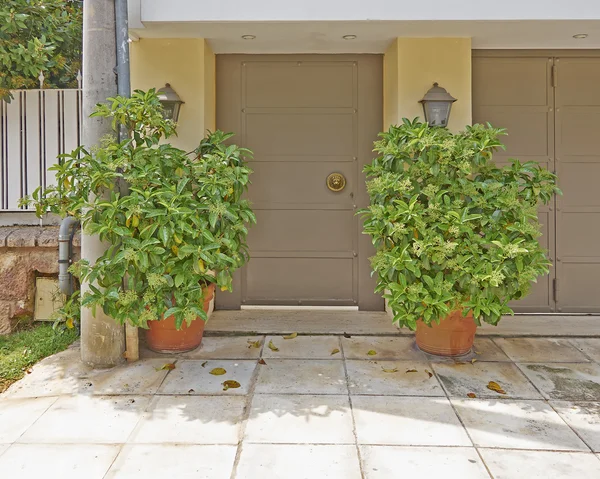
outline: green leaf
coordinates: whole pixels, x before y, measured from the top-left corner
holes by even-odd
[[[162,242],[163,245],[166,246],[168,245],[170,238],[170,233],[166,227],[165,226],[161,226],[158,231],[159,237]]]

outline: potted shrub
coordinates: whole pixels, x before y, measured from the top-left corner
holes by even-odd
[[[405,119],[400,126],[393,126],[374,144],[379,156],[365,168],[370,206],[361,212],[365,217],[364,232],[371,236],[377,251],[371,262],[378,279],[377,292],[383,292],[397,324],[415,330],[417,343],[422,350],[433,354],[456,355],[467,353],[472,345],[476,328],[482,320],[495,326],[503,314],[513,314],[508,302],[524,297],[537,277],[547,273],[551,263],[538,242],[540,231],[537,215],[538,204],[549,202],[558,189],[555,184],[556,176],[533,162],[521,163],[515,159],[510,166],[499,168],[492,161],[492,153],[503,146],[499,140],[503,130],[481,125],[467,126],[464,132],[453,134],[445,129]]]
[[[62,216],[71,215],[77,217],[88,234],[96,234],[111,247],[93,264],[80,262],[81,278],[91,285],[81,299],[82,304],[94,309],[98,307],[117,321],[148,329],[147,340],[150,348],[160,351],[180,351],[193,349],[200,344],[209,305],[216,285],[222,290],[231,290],[233,272],[248,260],[246,241],[247,225],[256,221],[248,202],[241,197],[248,184],[251,171],[243,160],[252,154],[247,150],[223,143],[233,135],[218,131],[208,135],[194,152],[189,153],[160,141],[175,133],[175,124],[162,118],[162,109],[156,93],[152,90],[146,93],[137,90],[130,98],[111,98],[108,105],[98,105],[93,115],[112,119],[113,129],[125,128],[128,138],[121,142],[109,137],[102,145],[89,151],[82,147],[63,157],[55,168],[57,185],[36,191],[24,203],[33,202],[39,216],[49,210]],[[128,186],[128,194],[120,194],[124,184]]]

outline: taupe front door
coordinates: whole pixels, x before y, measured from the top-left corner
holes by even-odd
[[[252,183],[248,193],[257,217],[257,223],[248,234],[251,260],[235,280],[233,294],[222,294],[217,297],[217,308],[236,308],[243,305],[359,305],[361,309],[377,310],[384,308],[381,298],[373,293],[374,283],[370,276],[368,257],[373,253],[368,238],[362,235],[357,209],[367,204],[362,167],[372,159],[372,144],[382,127],[382,58],[374,55],[218,55],[217,60],[217,128],[237,133],[233,141],[254,151]],[[327,184],[327,177],[336,172],[346,181],[342,191],[332,191]]]
[[[560,57],[555,59],[555,84],[556,170],[563,195],[556,198],[556,236],[557,312],[600,312],[600,149],[598,145],[600,128],[600,58],[578,58]]]
[[[524,52],[508,52],[474,52],[473,65],[473,122],[488,122],[497,127],[507,128],[508,135],[502,139],[508,149],[495,155],[500,164],[513,157],[525,161],[532,160],[557,173],[559,185],[564,194],[554,199],[550,205],[540,208],[539,215],[543,227],[540,242],[546,248],[553,263],[550,273],[535,284],[531,295],[513,305],[517,312],[600,312],[600,297],[598,284],[600,276],[600,163],[600,153],[597,146],[597,134],[600,121],[600,91],[597,86],[600,75],[600,54],[591,52],[579,57],[577,52]]]

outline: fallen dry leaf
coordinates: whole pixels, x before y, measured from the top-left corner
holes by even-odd
[[[334,355],[340,353],[340,350],[336,348],[332,350],[331,355]]]
[[[506,393],[499,384],[493,381],[490,381],[487,386],[487,388],[500,394],[501,394],[505,395]]]
[[[196,391],[194,389],[190,389],[189,388],[188,393],[192,393]]]
[[[348,338],[348,339],[352,337],[351,335],[345,332],[343,334],[344,338]]]
[[[372,356],[376,355],[378,353],[374,350],[369,350],[367,353],[367,355]]]
[[[218,367],[220,368],[215,368],[210,371],[210,374],[215,375],[222,375],[226,374],[226,370],[223,368],[222,368]]]
[[[260,348],[260,342],[259,340],[255,341],[248,340],[249,346],[248,344],[248,348]]]
[[[296,338],[298,334],[296,333],[298,332],[294,332],[288,335],[283,336],[283,339],[287,340]]]
[[[392,368],[390,369],[382,368],[382,371],[386,373],[393,373],[398,372],[398,368]]]
[[[412,373],[419,372],[415,369],[410,369],[405,371],[407,372],[405,373]]]
[[[204,368],[208,362],[209,361],[205,361],[201,364],[201,368],[202,366]]]
[[[174,363],[168,363],[164,365],[159,369],[161,370],[174,370],[176,367]]]
[[[477,360],[477,359],[473,358],[471,361],[472,365],[473,364],[478,361]]]
[[[454,364],[457,365],[463,365],[467,364],[466,362],[462,361],[455,361]]]
[[[266,365],[267,364],[264,359],[260,358],[262,359],[259,359],[258,364],[262,365]]]
[[[475,393],[469,393],[468,392],[467,397],[471,398],[475,398],[477,397]]]
[[[227,380],[222,383],[223,387],[224,392],[225,391],[231,388],[237,388],[241,387],[240,383],[234,380]]]
[[[474,353],[478,355],[483,354],[479,351],[474,351]]]
[[[427,373],[430,379],[433,375],[433,373],[426,369],[424,370],[426,374]]]
[[[274,345],[272,340],[270,340],[268,344],[269,349],[271,349],[273,351],[279,351],[279,348]]]

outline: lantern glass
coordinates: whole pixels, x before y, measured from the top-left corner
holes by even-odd
[[[179,115],[181,105],[184,103],[175,91],[171,87],[168,83],[165,86],[157,91],[158,97],[161,104],[163,108],[163,118],[171,120],[177,122]]]
[[[170,102],[164,101],[166,102],[162,102],[163,110],[163,117],[164,119],[168,119],[176,121],[175,115],[176,105],[174,102]]]
[[[449,119],[452,104],[457,100],[446,91],[446,90],[438,85],[438,83],[434,83],[433,86],[419,102],[422,103],[425,117],[425,119],[430,126],[441,127],[447,127]]]
[[[446,127],[450,114],[452,103],[443,101],[431,101],[423,103],[425,118],[430,126],[435,126]]]

